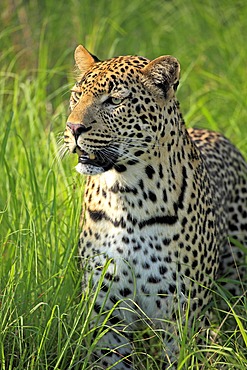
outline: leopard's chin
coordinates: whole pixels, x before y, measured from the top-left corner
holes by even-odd
[[[75,168],[77,172],[83,175],[95,175],[100,174],[106,171],[103,167],[99,166],[97,166],[90,164],[84,164],[80,162],[76,165],[76,167]]]

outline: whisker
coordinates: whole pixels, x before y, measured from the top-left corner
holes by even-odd
[[[61,145],[59,146],[61,147],[58,147],[54,154],[54,157],[52,161],[52,167],[55,163],[59,163],[69,151],[67,147],[63,144]]]
[[[113,137],[113,142],[120,143],[125,145],[130,148],[140,148],[140,145],[143,144],[143,146],[150,147],[159,147],[160,145],[160,143],[154,138],[151,142],[145,140],[147,139],[143,138],[129,138],[123,137],[119,136],[121,137]]]
[[[128,148],[122,148],[118,146],[117,147],[111,146],[109,146],[103,150],[103,153],[104,157],[110,161],[112,161],[112,156],[114,156],[114,155],[119,157],[119,156],[123,158],[125,157],[131,160],[137,160],[138,157],[138,162],[145,164],[146,162],[132,153],[128,151]]]
[[[57,161],[58,160],[62,160],[65,156],[68,152],[69,154],[69,149],[64,145],[63,145],[59,148],[58,149],[58,150],[56,154]]]

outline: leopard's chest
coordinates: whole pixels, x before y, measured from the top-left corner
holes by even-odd
[[[90,267],[87,273],[87,280],[92,280],[94,286],[102,280],[102,300],[107,292],[111,301],[123,300],[127,305],[136,306],[147,314],[158,316],[170,315],[171,311],[171,299],[177,289],[185,285],[182,279],[178,277],[180,267],[178,264],[178,254],[171,250],[168,245],[172,240],[174,235],[177,235],[177,226],[169,226],[164,236],[164,225],[153,225],[144,229],[140,229],[136,228],[134,233],[129,233],[131,226],[127,224],[125,229],[119,227],[109,228],[107,233],[98,238],[99,226],[97,229],[96,238],[92,232],[88,239],[84,238],[83,245],[87,246],[84,250],[83,255]]]
[[[109,299],[114,302],[121,300],[132,302],[148,314],[154,314],[158,317],[163,317],[164,313],[169,316],[172,311],[174,296],[183,304],[188,296],[192,293],[192,299],[198,300],[198,285],[193,287],[194,281],[205,285],[209,284],[209,275],[203,274],[200,265],[204,258],[205,250],[198,246],[202,244],[199,237],[195,243],[194,247],[189,249],[190,242],[185,240],[187,234],[182,231],[183,227],[179,220],[159,219],[160,223],[153,223],[152,225],[136,223],[134,228],[132,222],[128,221],[114,225],[108,220],[99,219],[95,222],[85,222],[83,236],[81,240],[81,252],[83,260],[88,264],[87,281],[91,280],[95,287],[101,280],[102,300],[106,293],[109,294]]]
[[[101,283],[99,297],[103,302],[106,296],[113,302],[121,300],[134,302],[147,313],[160,317],[158,313],[169,316],[174,298],[182,304],[189,297],[197,303],[199,298],[203,298],[200,286],[210,286],[217,269],[217,253],[218,248],[215,236],[215,224],[213,211],[204,170],[199,166],[197,171],[177,167],[175,179],[168,171],[162,180],[162,187],[158,175],[158,171],[146,174],[147,180],[140,180],[132,171],[125,176],[126,183],[132,186],[120,185],[120,174],[116,180],[116,174],[112,172],[95,180],[90,179],[85,198],[85,219],[80,241],[80,252],[86,272],[87,281],[93,282],[94,287]],[[198,184],[202,182],[200,176],[204,176],[204,188],[198,193]]]

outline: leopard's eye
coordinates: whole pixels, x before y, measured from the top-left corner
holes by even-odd
[[[113,105],[119,105],[122,101],[124,99],[114,97],[110,97],[107,101],[109,103]]]

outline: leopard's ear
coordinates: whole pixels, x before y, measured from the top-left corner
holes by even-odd
[[[169,98],[173,95],[177,88],[179,83],[180,65],[177,59],[169,55],[163,56],[157,58],[150,62],[142,69],[144,85],[149,89],[153,91],[154,94],[161,98]]]
[[[76,64],[78,68],[82,74],[86,73],[86,72],[94,63],[99,62],[99,59],[95,56],[90,53],[86,48],[81,45],[79,45],[75,50],[74,56]]]

